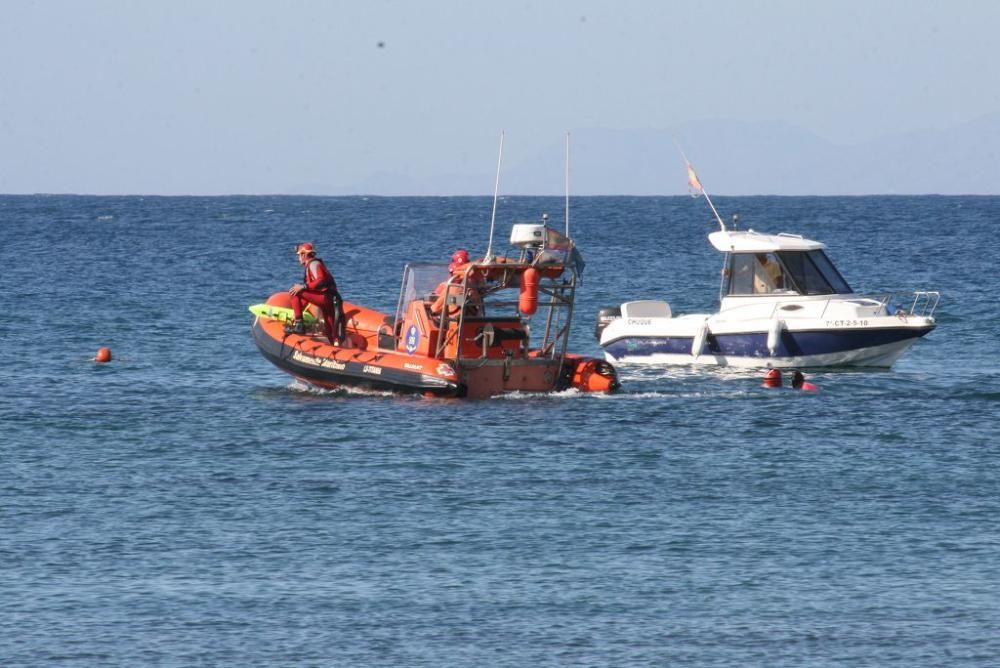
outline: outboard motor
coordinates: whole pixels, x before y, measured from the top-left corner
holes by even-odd
[[[603,331],[609,323],[621,317],[621,307],[620,306],[602,308],[598,312],[595,328],[595,337],[599,342]]]

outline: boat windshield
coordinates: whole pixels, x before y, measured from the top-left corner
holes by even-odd
[[[402,282],[399,302],[397,306],[396,320],[400,321],[404,318],[407,307],[416,298],[425,299],[429,297],[441,283],[449,278],[448,265],[441,263],[410,263],[405,267]]]
[[[809,251],[780,251],[778,255],[800,294],[811,295],[834,294],[851,294],[853,291],[823,251],[818,249]]]
[[[781,251],[769,253],[731,253],[727,267],[729,276],[727,294],[738,296],[798,293],[803,295],[848,294],[852,292],[849,286],[822,250],[805,251]]]

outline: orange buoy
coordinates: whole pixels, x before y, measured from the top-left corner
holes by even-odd
[[[106,363],[112,361],[112,354],[110,349],[106,347],[100,347],[95,356],[94,361],[101,363]]]
[[[538,294],[539,274],[538,270],[533,267],[528,267],[523,273],[521,277],[520,292],[518,304],[519,311],[523,314],[528,316],[532,315],[537,311],[538,303]]]
[[[765,373],[762,386],[768,388],[778,388],[782,387],[782,379],[781,372],[777,369],[770,369]]]

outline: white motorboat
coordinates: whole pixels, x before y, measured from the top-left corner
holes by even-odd
[[[935,290],[876,296],[856,295],[824,252],[824,244],[795,235],[726,230],[725,226],[708,236],[713,246],[725,255],[719,312],[675,316],[667,302],[655,300],[632,301],[599,312],[596,335],[608,361],[613,362],[775,368],[816,367],[890,367],[918,339],[935,329],[934,313],[940,296]]]

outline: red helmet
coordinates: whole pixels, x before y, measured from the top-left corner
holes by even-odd
[[[315,253],[315,248],[313,244],[309,242],[301,243],[296,247],[296,254],[307,253]]]
[[[462,264],[468,263],[470,260],[469,252],[463,249],[459,249],[452,254],[451,259],[453,263]]]

